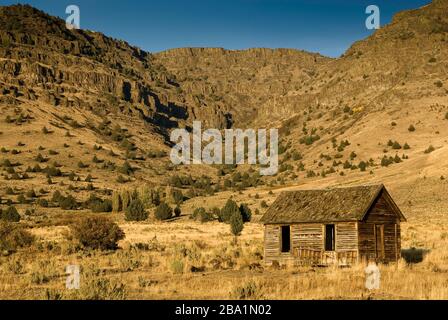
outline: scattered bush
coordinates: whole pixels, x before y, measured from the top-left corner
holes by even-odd
[[[61,196],[61,199],[58,201],[59,203],[60,208],[64,210],[75,210],[77,209],[79,205],[76,200],[72,195],[69,195],[66,197]]]
[[[17,249],[31,246],[34,241],[34,236],[30,232],[26,230],[21,226],[17,224],[13,224],[6,222],[0,222],[0,251],[5,252],[15,252]]]
[[[423,152],[426,154],[433,153],[431,152],[435,151],[435,148],[431,145]]]
[[[176,206],[174,210],[174,213],[175,217],[180,217],[181,213],[181,208],[178,206]]]
[[[125,218],[128,221],[143,221],[147,219],[148,218],[148,214],[141,200],[139,199],[135,199],[131,201],[129,205],[126,209]]]
[[[231,217],[230,218],[230,225],[231,231],[234,236],[236,236],[240,235],[244,227],[244,224],[242,216],[238,213],[233,213]]]
[[[172,208],[165,203],[163,202],[156,208],[155,213],[156,220],[157,219],[162,221],[165,220],[172,218]]]
[[[17,200],[18,203],[22,204],[26,204],[27,201],[24,195],[23,194],[19,194],[21,195],[18,195]]]
[[[252,214],[251,210],[246,203],[242,203],[239,208],[239,210],[241,214],[243,221],[244,222],[250,222],[251,220]]]
[[[213,214],[209,212],[205,209],[202,207],[195,209],[191,217],[193,219],[202,223],[211,221],[215,218],[213,218]]]
[[[27,190],[26,196],[29,198],[36,198],[37,196],[34,190],[32,189],[28,191]]]
[[[115,191],[114,191],[112,195],[112,211],[115,212],[120,212],[122,209],[122,205],[121,198],[119,192]]]
[[[37,203],[42,207],[45,208],[49,207],[49,205],[48,200],[44,199],[39,199]]]
[[[125,163],[123,165],[118,171],[123,174],[128,175],[129,175],[133,174],[134,170],[131,165],[130,165],[128,161],[125,161]]]
[[[14,190],[10,187],[7,187],[6,192],[5,191],[6,195],[13,195],[15,194]]]
[[[411,124],[408,129],[409,132],[413,132],[417,130],[416,129],[415,126]]]
[[[393,149],[398,150],[402,148],[402,146],[396,141],[395,141],[392,146]]]
[[[96,213],[111,212],[112,210],[112,201],[108,199],[103,200],[103,199],[97,197],[92,195],[88,201],[87,202],[87,207],[91,209],[93,213],[94,212]]]
[[[231,216],[235,214],[240,214],[240,211],[235,201],[229,199],[226,203],[224,207],[221,210],[218,219],[221,222],[229,223],[230,221]]]
[[[105,250],[115,250],[118,246],[118,241],[124,239],[125,235],[122,229],[114,222],[104,217],[98,216],[96,217],[90,217],[82,219],[81,221],[70,226],[72,238],[84,247],[87,248]]]
[[[14,206],[9,206],[5,211],[1,210],[0,213],[0,220],[6,221],[9,222],[19,222],[21,218],[20,215],[17,210]]]

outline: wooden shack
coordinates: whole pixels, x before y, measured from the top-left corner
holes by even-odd
[[[404,216],[386,189],[383,184],[318,190],[306,190],[282,192],[260,220],[265,226],[264,255],[266,264],[271,266],[275,261],[279,264],[310,265],[328,265],[332,264],[345,265],[351,265],[362,260],[374,259],[381,263],[396,262],[400,257],[401,248],[400,237],[400,223],[406,221]]]

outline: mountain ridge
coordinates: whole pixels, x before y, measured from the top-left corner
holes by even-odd
[[[2,88],[0,100],[4,113],[17,118],[16,110],[29,110],[41,125],[60,122],[60,117],[76,115],[80,128],[69,129],[89,138],[90,147],[99,141],[121,155],[121,159],[133,161],[141,170],[136,176],[136,181],[145,177],[147,164],[143,160],[151,149],[168,151],[170,129],[191,128],[192,121],[201,120],[204,127],[223,129],[234,127],[276,127],[280,129],[282,146],[289,146],[289,151],[281,160],[284,167],[293,168],[294,173],[282,171],[277,178],[292,182],[305,178],[316,179],[331,175],[336,181],[347,179],[346,175],[355,176],[360,163],[372,163],[372,171],[390,172],[396,169],[381,166],[384,156],[395,158],[403,149],[390,149],[386,142],[391,139],[410,143],[413,148],[398,156],[417,157],[411,161],[402,161],[393,167],[407,168],[408,163],[418,162],[424,169],[427,156],[423,152],[430,144],[443,143],[447,91],[448,57],[447,17],[442,14],[448,6],[448,0],[440,0],[422,8],[398,14],[393,21],[363,40],[357,41],[338,59],[294,49],[253,48],[245,50],[228,50],[221,48],[177,48],[153,54],[99,33],[81,30],[67,31],[64,22],[29,6],[0,7],[0,84]],[[127,128],[133,148],[123,148],[98,129],[105,126]],[[422,136],[410,137],[407,129],[412,123]],[[350,140],[352,147],[339,148],[339,143]],[[364,135],[378,137],[378,141],[365,141]],[[291,153],[301,153],[300,160],[291,160]],[[156,171],[170,164],[165,158]],[[436,122],[428,117],[437,108]],[[337,159],[349,162],[344,169]],[[430,171],[441,172],[431,164]],[[159,179],[153,172],[146,176]],[[15,129],[11,128],[11,134],[21,133]],[[364,180],[372,178],[362,173]]]

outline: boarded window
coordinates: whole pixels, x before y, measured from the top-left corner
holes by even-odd
[[[290,242],[291,244],[290,230],[290,226],[282,226],[281,229],[281,252],[285,253],[290,252],[291,247]]]
[[[325,225],[325,251],[335,251],[335,224]]]

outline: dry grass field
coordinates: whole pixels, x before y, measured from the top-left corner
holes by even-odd
[[[47,225],[33,227],[32,232],[38,239],[35,245],[11,255],[0,257],[0,299],[7,299],[448,299],[448,223],[443,199],[430,198],[433,192],[445,190],[446,185],[436,181],[421,181],[418,192],[426,200],[432,200],[433,206],[423,205],[422,200],[408,192],[416,204],[400,204],[409,221],[403,225],[402,243],[404,258],[397,264],[381,265],[381,289],[369,292],[365,287],[364,265],[360,264],[349,268],[325,267],[302,267],[266,268],[263,263],[263,226],[256,222],[259,216],[254,216],[253,222],[245,224],[242,234],[235,242],[228,225],[217,222],[202,223],[193,221],[186,215],[168,222],[149,221],[138,223],[125,222],[120,214],[112,215],[125,232],[126,238],[120,242],[120,248],[116,251],[79,250],[73,242],[66,239],[68,228],[63,225],[89,213],[58,213],[57,209],[49,209],[47,215],[54,218]],[[66,290],[66,265],[81,265],[81,290]],[[223,200],[218,197],[195,198],[198,203],[220,204]],[[264,194],[259,190],[260,198],[269,202],[275,195]],[[197,204],[188,202],[182,207],[186,213]],[[236,194],[236,200],[246,198],[248,194]],[[436,183],[438,188],[427,189]],[[425,188],[429,194],[422,194]],[[414,259],[411,264],[405,260]]]
[[[388,25],[353,45],[343,56],[334,59],[293,49],[267,49],[229,50],[214,48],[183,48],[152,54],[97,32],[82,30],[67,31],[64,22],[29,6],[0,7],[0,219],[14,222],[5,225],[0,221],[0,299],[448,299],[448,19],[448,0],[439,0],[420,9],[401,13]],[[403,257],[398,264],[381,265],[381,288],[373,292],[365,288],[364,264],[347,268],[327,267],[268,267],[264,264],[263,225],[257,221],[282,191],[359,185],[384,183],[408,220],[401,228]],[[173,128],[190,128],[193,121],[201,121],[204,128],[279,128],[279,174],[267,177],[259,176],[259,166],[239,165],[173,165],[169,157],[170,148],[169,135]],[[90,217],[105,217],[117,224],[126,234],[118,243],[118,248],[92,249],[76,240],[72,228],[82,225]],[[230,198],[252,210],[252,220],[244,224],[243,232],[235,239],[228,224],[216,221],[202,222],[192,218],[201,207],[209,213],[222,208]],[[66,268],[71,265],[81,266],[80,290],[68,290]],[[155,210],[166,202],[173,209],[180,205],[181,216],[156,219]],[[128,219],[123,200],[136,205],[137,218]]]

